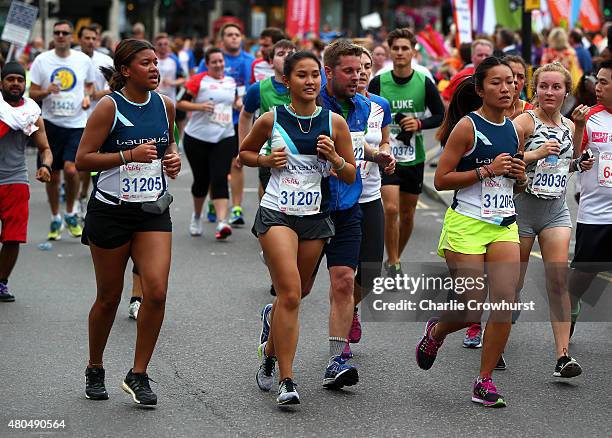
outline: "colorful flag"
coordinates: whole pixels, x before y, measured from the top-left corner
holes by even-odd
[[[288,0],[286,12],[287,16],[286,29],[287,33],[292,37],[297,37],[302,38],[309,33],[313,33],[318,36],[319,35],[320,15],[320,0]]]

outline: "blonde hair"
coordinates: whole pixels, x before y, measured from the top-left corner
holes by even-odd
[[[537,85],[540,75],[541,74],[547,72],[555,72],[560,73],[563,77],[566,90],[567,94],[571,92],[573,88],[572,78],[570,73],[560,62],[556,61],[549,64],[546,64],[540,67],[534,72],[532,82],[532,90],[537,90]]]
[[[552,49],[559,50],[563,50],[569,48],[568,37],[567,33],[564,29],[560,27],[556,27],[551,30],[548,36],[548,44]]]

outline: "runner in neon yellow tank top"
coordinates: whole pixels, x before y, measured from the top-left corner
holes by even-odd
[[[425,152],[422,130],[439,127],[444,116],[444,107],[436,86],[420,72],[416,71],[412,68],[412,60],[417,39],[410,30],[403,28],[392,31],[387,38],[394,69],[372,79],[367,91],[387,99],[391,105],[392,121],[390,125],[390,141],[397,163],[394,175],[383,175],[381,191],[385,213],[385,229],[384,236],[387,255],[386,269],[389,275],[401,274],[400,258],[412,232],[416,207],[422,189]],[[431,117],[424,118],[426,108],[431,112]]]

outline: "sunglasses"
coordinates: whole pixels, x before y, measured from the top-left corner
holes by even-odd
[[[67,31],[55,31],[52,33],[56,36],[67,36],[71,34],[71,32]]]

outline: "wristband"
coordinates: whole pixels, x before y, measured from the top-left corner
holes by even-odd
[[[485,165],[482,166],[486,169],[486,170],[489,175],[489,178],[495,178],[496,176],[496,175],[490,167],[491,166]]]
[[[260,167],[259,160],[261,156],[261,155],[258,154],[256,160],[256,166],[259,167]]]
[[[46,168],[51,174],[52,170],[51,166],[43,163],[44,164],[41,164],[39,168]]]
[[[125,158],[123,154],[123,151],[120,150],[119,153],[121,159],[124,165],[127,165],[128,164],[126,159]]]
[[[346,160],[342,157],[341,156],[342,164],[337,168],[335,168],[333,169],[337,172],[342,171],[346,164]]]
[[[527,185],[528,181],[528,180],[526,177],[524,180],[520,180],[519,182],[518,178],[515,182],[515,185],[518,187],[522,187]]]

